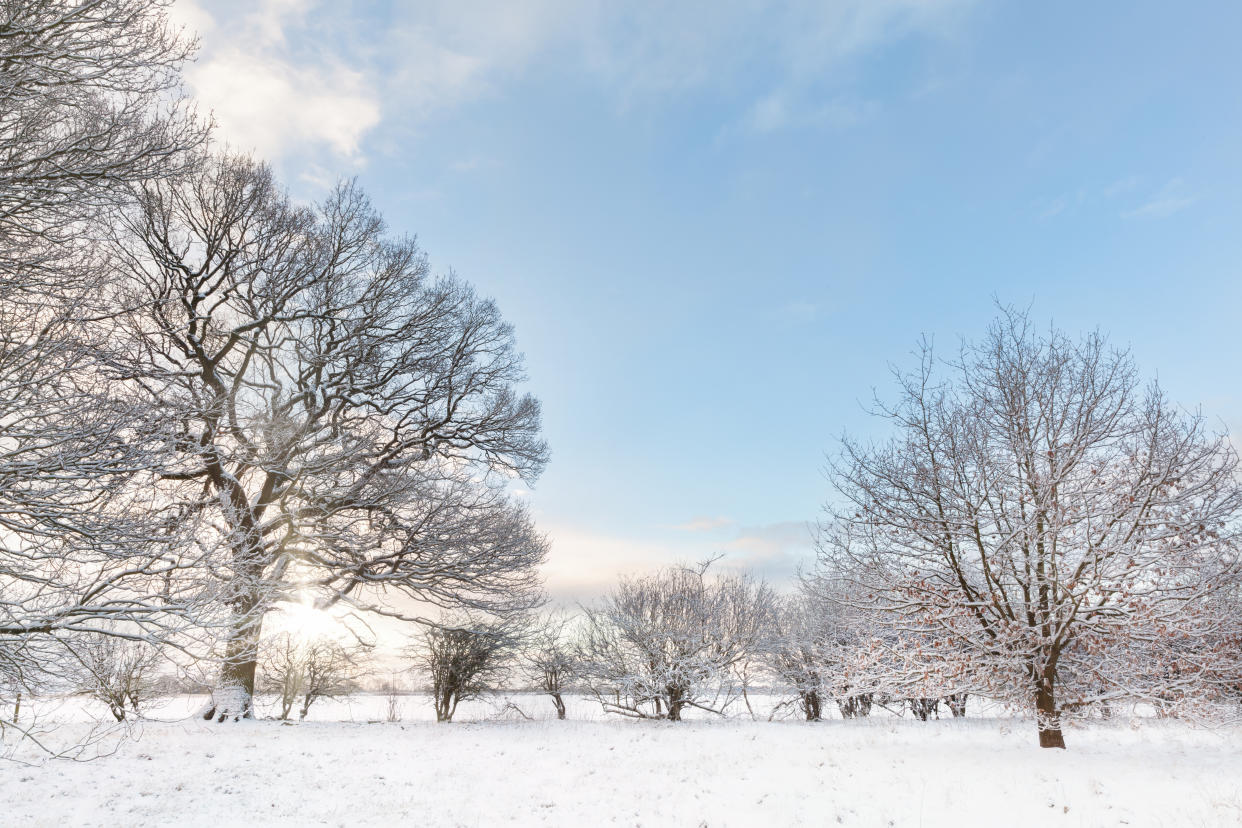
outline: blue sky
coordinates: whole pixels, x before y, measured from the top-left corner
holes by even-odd
[[[1235,3],[1118,3],[831,0],[781,3],[464,0],[386,5],[275,0],[242,3],[177,0],[176,17],[200,32],[202,54],[188,74],[189,91],[216,114],[222,138],[271,160],[297,196],[313,198],[338,176],[359,176],[397,232],[416,233],[437,269],[452,269],[498,300],[529,360],[530,389],[542,399],[554,460],[529,497],[553,544],[548,586],[560,596],[588,595],[620,572],[719,552],[779,579],[811,557],[808,528],[827,493],[822,459],[842,433],[875,433],[863,407],[926,332],[945,348],[981,333],[993,314],[993,299],[1024,305],[1069,331],[1102,328],[1179,402],[1242,429],[1239,311],[1242,306],[1242,5]]]

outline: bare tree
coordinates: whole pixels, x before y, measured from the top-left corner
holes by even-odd
[[[385,721],[392,723],[398,722],[402,720],[401,688],[394,675],[384,686],[383,689],[385,696]]]
[[[319,639],[307,644],[304,665],[304,683],[302,693],[302,705],[299,711],[299,719],[305,719],[312,704],[320,698],[337,698],[356,691],[358,677],[364,667],[369,648],[360,645],[351,647],[341,642]]]
[[[522,632],[510,622],[487,621],[461,617],[427,629],[420,644],[413,649],[412,656],[430,677],[437,722],[451,722],[459,702],[476,698],[495,688],[510,674],[515,656],[521,649]]]
[[[166,621],[186,608],[186,594],[159,586],[173,566],[163,552],[181,520],[150,505],[149,481],[141,476],[155,447],[132,438],[155,427],[103,380],[99,357],[112,340],[105,284],[111,277],[93,242],[106,210],[125,198],[129,183],[183,172],[206,131],[175,99],[179,68],[193,47],[164,20],[167,3],[137,0],[0,0],[0,689],[55,683],[67,688],[78,665],[72,644],[119,629],[132,638],[164,638]]]
[[[742,574],[729,573],[709,578],[707,563],[695,568],[670,568],[645,577],[623,579],[598,608],[587,608],[579,658],[583,680],[608,712],[638,718],[664,718],[679,722],[686,707],[721,713],[736,697],[733,668],[740,660],[759,653],[773,619],[775,596],[767,585]]]
[[[538,621],[529,637],[529,643],[524,647],[523,658],[528,676],[538,690],[546,694],[552,699],[558,719],[566,719],[566,707],[563,696],[577,672],[577,657],[573,643],[568,636],[573,619],[561,614],[552,614]]]
[[[1237,481],[1238,459],[1225,438],[1207,434],[1201,417],[1180,414],[1154,386],[1141,386],[1132,359],[1091,334],[1075,342],[1055,330],[1039,335],[1022,312],[1006,310],[980,345],[965,345],[957,361],[940,366],[925,346],[918,370],[899,377],[899,401],[879,409],[896,431],[887,443],[869,446],[847,440],[830,473],[839,498],[829,506],[819,544],[824,566],[851,574],[855,603],[876,611],[913,643],[917,662],[955,665],[988,695],[1035,711],[1042,747],[1064,747],[1060,718],[1065,711],[1109,697],[1152,698],[1174,683],[1210,691],[1212,597],[1232,575],[1242,494]],[[951,377],[936,380],[941,366]]]
[[[303,690],[305,682],[304,659],[304,648],[294,636],[286,632],[272,637],[261,646],[258,673],[258,689],[276,695],[280,705],[279,720],[287,720]]]
[[[125,721],[128,710],[137,715],[156,690],[156,672],[162,660],[160,649],[144,641],[135,641],[109,634],[93,634],[81,637],[71,645],[70,651],[78,664],[78,688],[80,692],[105,704],[117,722]]]
[[[774,616],[774,631],[765,653],[767,664],[772,673],[793,691],[797,703],[807,721],[818,721],[822,719],[824,703],[828,694],[832,644],[831,631],[826,613],[812,602],[810,596],[797,594],[780,601]]]
[[[300,700],[299,718],[304,720],[314,702],[322,698],[337,698],[354,692],[369,648],[361,645],[351,645],[322,637],[309,639],[283,631],[264,643],[261,648],[260,689],[276,695],[280,704],[279,720],[287,720],[295,704]]]
[[[190,180],[147,184],[111,248],[128,284],[118,303],[135,309],[126,316],[127,352],[114,371],[161,420],[172,425],[169,457],[159,470],[162,495],[204,521],[195,540],[219,576],[217,607],[225,610],[221,681],[203,717],[221,720],[251,715],[257,647],[265,614],[281,600],[309,601],[321,609],[340,603],[405,617],[397,602],[377,598],[384,591],[435,606],[501,613],[525,610],[540,601],[537,571],[547,548],[524,509],[509,499],[505,487],[513,475],[533,480],[546,460],[537,401],[512,389],[524,377],[511,330],[494,307],[454,277],[432,278],[426,261],[411,239],[391,239],[364,195],[353,184],[341,185],[316,209],[297,206],[276,185],[269,170],[244,158],[226,157],[207,161],[203,174]]]

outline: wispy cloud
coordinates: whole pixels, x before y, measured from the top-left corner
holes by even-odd
[[[752,571],[780,586],[787,586],[792,582],[799,569],[809,567],[814,560],[813,539],[808,523],[791,521],[760,526],[741,528],[737,537],[725,544],[724,549],[728,557],[722,561],[725,565]]]
[[[551,541],[551,551],[544,571],[548,593],[561,602],[589,601],[607,592],[620,576],[641,574],[661,567],[694,563],[723,555],[716,565],[726,570],[747,570],[763,577],[780,588],[790,587],[799,568],[809,567],[815,561],[812,537],[807,522],[792,521],[743,527],[728,518],[699,517],[678,526],[665,528],[676,533],[633,536],[602,533],[585,527],[551,524],[543,526]]]
[[[1129,219],[1155,219],[1164,218],[1175,214],[1191,206],[1197,198],[1185,192],[1184,183],[1181,178],[1173,178],[1143,204],[1133,209],[1121,213],[1122,218]]]
[[[1058,196],[1045,204],[1040,211],[1039,218],[1046,219],[1052,218],[1064,212],[1070,204],[1070,200],[1065,196]]]
[[[763,316],[770,321],[784,325],[805,325],[814,321],[821,315],[821,308],[818,304],[804,300],[794,300],[763,312]]]
[[[735,521],[729,518],[721,516],[714,517],[698,516],[684,523],[670,527],[678,530],[692,532],[706,532],[728,527],[735,525]]]
[[[1134,192],[1141,186],[1142,179],[1134,175],[1130,175],[1121,178],[1111,183],[1103,189],[1103,195],[1108,198],[1114,198]]]
[[[346,0],[178,0],[174,15],[201,36],[202,53],[186,75],[192,93],[215,114],[226,140],[273,158],[296,154],[320,155],[356,164],[365,160],[365,142],[382,122],[415,131],[438,112],[487,96],[504,94],[510,82],[538,64],[592,80],[624,108],[642,100],[711,87],[734,88],[762,61],[775,74],[778,91],[754,104],[749,127],[761,131],[800,125],[842,128],[873,117],[879,104],[838,95],[809,95],[817,81],[842,62],[911,33],[934,34],[952,29],[952,21],[975,0],[795,0],[776,9],[741,0],[697,0],[674,4],[651,0],[615,4],[599,0],[437,0],[377,7]]]
[[[769,133],[784,129],[805,127],[831,129],[845,129],[857,126],[875,117],[881,111],[881,106],[877,101],[867,100],[859,101],[843,98],[817,103],[804,97],[800,98],[785,91],[776,91],[756,101],[746,115],[744,122],[748,129],[757,133]]]
[[[462,173],[469,173],[488,169],[492,169],[500,166],[500,162],[493,158],[476,156],[460,159],[450,163],[449,167],[453,172]]]
[[[1040,219],[1051,219],[1084,207],[1104,208],[1111,211],[1128,201],[1133,203],[1136,194],[1144,188],[1144,179],[1136,175],[1127,175],[1101,187],[1082,187],[1046,200],[1037,201],[1034,206]],[[1134,207],[1120,211],[1120,217],[1127,220],[1140,219],[1158,219],[1173,215],[1193,205],[1198,198],[1187,192],[1182,178],[1176,177],[1148,195],[1146,200]]]
[[[1051,219],[1078,205],[1082,204],[1088,200],[1088,192],[1084,187],[1072,193],[1064,193],[1042,204],[1039,214],[1040,219]]]

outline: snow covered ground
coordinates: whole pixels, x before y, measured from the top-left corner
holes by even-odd
[[[1176,723],[1126,719],[1071,728],[1066,733],[1069,751],[1040,751],[1031,723],[998,717],[920,722],[889,717],[810,724],[798,721],[702,720],[676,724],[605,719],[584,699],[571,706],[572,721],[526,720],[497,706],[477,703],[460,711],[465,720],[442,726],[429,721],[430,702],[417,696],[402,698],[402,723],[384,723],[385,697],[363,696],[346,703],[323,703],[306,723],[284,724],[269,720],[220,725],[184,718],[200,700],[181,698],[152,713],[167,720],[144,722],[108,756],[87,762],[0,763],[0,826],[231,825],[492,825],[763,826],[796,825],[920,826],[1242,826],[1242,730],[1208,732]],[[513,700],[529,715],[550,713],[546,699],[526,695]],[[82,718],[72,704],[61,715]]]

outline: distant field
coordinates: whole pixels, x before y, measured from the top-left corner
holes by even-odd
[[[500,704],[475,703],[459,713],[463,721],[437,726],[426,697],[403,696],[403,723],[365,723],[385,715],[386,698],[368,695],[312,708],[311,721],[287,725],[268,720],[216,725],[185,717],[201,700],[182,696],[152,713],[169,721],[145,721],[109,755],[89,762],[55,762],[34,766],[0,763],[0,824],[6,826],[149,825],[609,825],[1110,826],[1221,826],[1242,824],[1242,730],[1202,731],[1174,722],[1123,719],[1068,729],[1068,752],[1036,749],[1031,723],[1001,717],[921,722],[884,716],[867,721],[797,721],[703,720],[680,723],[604,720],[589,700],[575,699],[569,721],[526,721]],[[510,697],[528,715],[550,715],[552,706],[536,695]],[[86,712],[76,703],[59,708],[60,717],[82,720]]]

